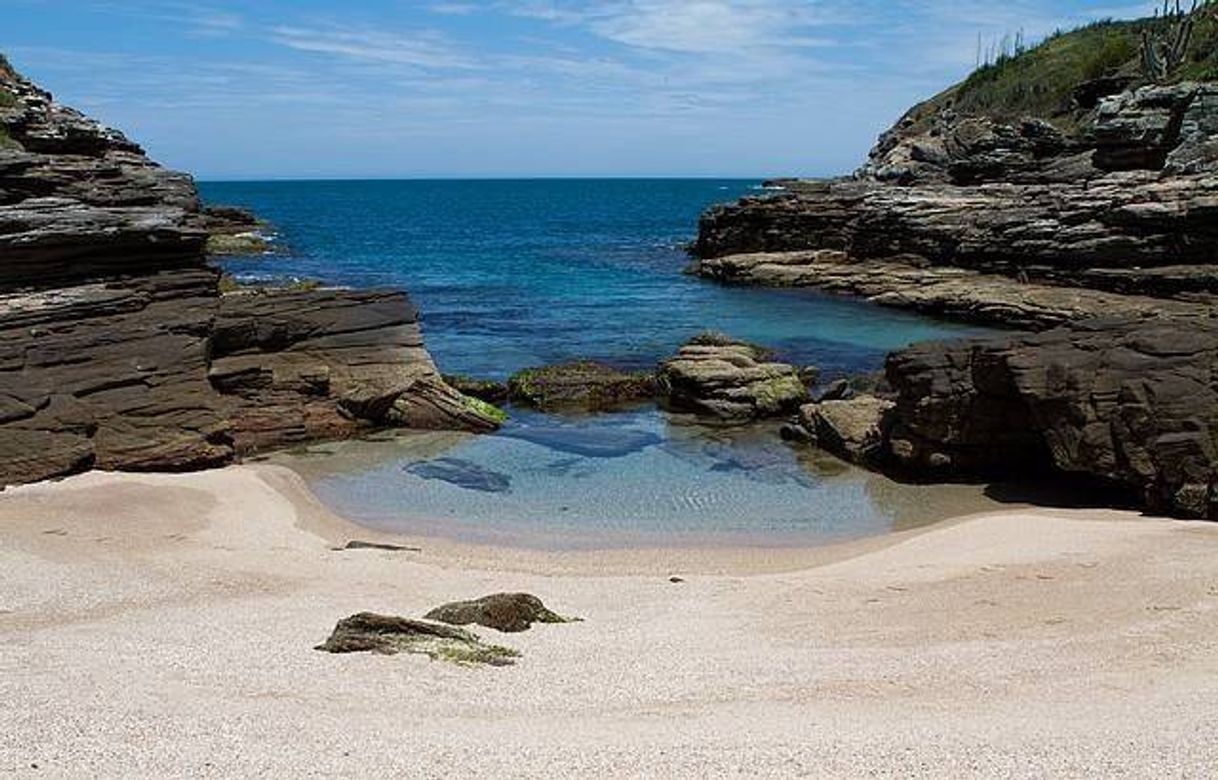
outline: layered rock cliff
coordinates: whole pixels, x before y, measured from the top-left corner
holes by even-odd
[[[341,436],[383,425],[484,430],[495,424],[478,406],[444,384],[422,344],[417,313],[404,294],[392,291],[254,291],[221,296],[218,273],[203,257],[206,237],[192,178],[156,165],[126,137],[55,101],[0,60],[0,485],[46,478],[89,468],[180,470],[222,465],[248,451],[315,438]]]
[[[1008,324],[1002,316],[990,316],[995,304],[1009,298],[1012,324],[1042,328],[1062,324],[1061,314],[1021,304],[1024,297],[1061,298],[1053,289],[1085,288],[1099,294],[1087,296],[1085,313],[1100,314],[1131,305],[1120,296],[1137,295],[1212,305],[1218,286],[1218,85],[1189,83],[1166,87],[1147,87],[1105,98],[1069,138],[1043,121],[1029,119],[1017,127],[943,110],[931,125],[887,132],[857,175],[836,181],[790,183],[788,192],[769,198],[750,198],[711,210],[703,217],[695,248],[697,273],[724,281],[834,288],[846,265],[859,277],[871,276],[874,290],[864,293],[883,303],[902,305],[899,287],[886,299],[884,280],[915,268],[926,281],[990,276],[998,279],[976,279],[989,297],[980,298],[951,289],[918,307],[992,324]],[[734,255],[793,251],[833,251],[833,268],[809,260],[798,276],[791,273],[800,263],[784,260],[785,272],[772,272],[762,262],[740,263]]]
[[[1054,472],[1132,492],[1150,509],[1184,517],[1218,517],[1218,318],[1218,82],[1209,79],[1143,85],[1127,63],[1077,85],[1043,66],[1070,64],[1059,55],[1092,56],[1086,44],[1099,35],[1125,36],[1161,21],[1093,26],[1014,59],[913,108],[879,140],[865,165],[851,176],[829,181],[784,181],[782,193],[713,208],[701,220],[693,272],[730,283],[813,287],[949,317],[1041,332],[971,342],[919,345],[889,357],[886,377],[898,392],[876,428],[879,441],[868,455],[870,464],[915,478],[1018,477]],[[1018,106],[992,102],[995,95],[1052,107],[1040,115],[1018,115]],[[1210,42],[1218,33],[1218,13],[1211,7],[1197,12]],[[1211,73],[1215,58],[1212,47],[1196,51],[1193,71]],[[1032,72],[1056,78],[1052,86],[1027,81]],[[1037,97],[1052,89],[1064,90],[1053,105]]]

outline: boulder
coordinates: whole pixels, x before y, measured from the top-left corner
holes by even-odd
[[[740,341],[720,340],[714,343],[696,339],[680,348],[677,355],[660,364],[659,389],[671,407],[727,421],[743,421],[780,416],[792,412],[808,399],[808,391],[796,367],[784,363],[772,362],[764,349]]]
[[[572,622],[571,618],[565,618],[546,608],[540,599],[527,593],[497,593],[474,600],[453,602],[439,606],[426,614],[425,619],[453,625],[463,625],[476,624],[503,632],[512,633],[526,631],[534,623],[561,623]]]
[[[339,654],[362,652],[390,655],[406,652],[426,655],[435,660],[443,660],[462,665],[484,664],[494,666],[512,665],[519,656],[519,651],[495,645],[483,643],[474,633],[447,625],[421,620],[363,612],[339,621],[329,638],[314,649],[324,652]]]
[[[878,464],[883,458],[888,415],[895,405],[892,401],[860,394],[847,400],[829,400],[803,406],[800,410],[800,420],[804,429],[810,432],[814,443],[821,448],[849,462],[864,465]]]

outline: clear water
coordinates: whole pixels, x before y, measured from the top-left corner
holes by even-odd
[[[208,202],[248,206],[275,225],[284,255],[229,260],[224,265],[241,280],[315,278],[334,285],[406,287],[420,309],[427,344],[442,371],[500,379],[522,368],[577,358],[593,358],[628,367],[652,367],[686,339],[708,327],[769,346],[794,363],[820,366],[825,375],[879,369],[885,353],[915,341],[976,333],[973,329],[807,291],[728,288],[682,274],[688,258],[680,247],[695,236],[698,216],[708,205],[756,192],[756,182],[729,180],[535,180],[205,183],[200,187]],[[871,534],[989,505],[976,488],[910,488],[845,466],[808,448],[793,448],[778,440],[775,426],[712,428],[650,408],[565,419],[513,409],[513,421],[497,436],[421,434],[314,448],[290,457],[323,500],[348,517],[378,527],[475,541],[551,547],[698,543],[804,544]]]
[[[757,192],[755,182],[728,180],[529,180],[525,181],[424,181],[205,183],[200,187],[207,201],[248,206],[277,226],[291,254],[287,259],[243,259],[225,264],[240,279],[304,277],[358,287],[383,285],[406,288],[421,310],[428,347],[443,371],[501,378],[523,368],[579,357],[606,360],[627,366],[653,365],[694,334],[709,328],[768,346],[794,362],[818,365],[828,373],[878,368],[885,353],[914,341],[972,332],[967,328],[809,292],[728,288],[681,274],[690,261],[680,246],[694,238],[699,215],[709,205]]]

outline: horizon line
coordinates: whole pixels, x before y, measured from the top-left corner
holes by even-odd
[[[737,175],[505,175],[501,176],[489,175],[369,176],[320,176],[220,177],[194,175],[195,181],[202,184],[245,183],[341,182],[462,181],[602,181],[607,180],[630,181],[762,181],[778,179],[827,178],[822,176],[801,176],[785,174],[781,175],[747,176]]]

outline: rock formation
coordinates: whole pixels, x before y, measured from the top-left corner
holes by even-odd
[[[954,478],[964,475],[1027,475],[1050,469],[1127,489],[1152,510],[1183,517],[1218,519],[1218,318],[1194,318],[1182,321],[1163,318],[1144,321],[1096,320],[1032,335],[915,346],[888,357],[887,375],[898,394],[889,418],[888,453],[897,469],[924,477]]]
[[[694,272],[725,281],[822,287],[966,319],[1041,329],[1082,316],[1145,310],[1148,298],[1169,300],[1161,306],[1177,315],[1181,304],[1213,305],[1218,285],[1218,85],[1187,83],[1167,87],[1151,86],[1103,98],[1070,136],[1035,118],[1013,125],[939,109],[931,118],[910,116],[880,140],[868,164],[852,177],[833,181],[789,183],[781,196],[746,199],[710,210],[701,220]],[[937,289],[918,294],[924,284]],[[756,253],[787,253],[768,258]]]
[[[1019,117],[994,99],[1035,101],[1049,86],[1016,82],[1038,67],[1070,67],[1048,47],[991,69],[910,110],[875,146],[867,163],[852,176],[828,181],[781,180],[782,194],[713,208],[701,220],[692,272],[723,282],[814,287],[943,316],[1040,332],[956,343],[918,345],[889,356],[885,373],[896,395],[888,401],[812,405],[788,435],[811,435],[841,456],[919,479],[1032,476],[1053,472],[1136,496],[1151,510],[1179,516],[1218,519],[1218,362],[1218,82],[1139,84],[1133,69],[1121,68],[1073,86],[1070,104],[1046,105],[1042,115]],[[1077,34],[1133,34],[1118,24]],[[1003,78],[1005,91],[986,89]],[[1196,54],[1212,63],[1211,48]]]
[[[192,179],[156,165],[132,142],[56,101],[0,62],[0,485],[47,478],[89,468],[181,470],[227,464],[242,452],[319,437],[345,436],[374,426],[399,425],[485,430],[495,425],[477,406],[443,383],[421,343],[416,312],[402,293],[327,290],[219,295],[219,273],[205,261],[206,226]]]
[[[861,395],[841,400],[826,400],[801,407],[799,416],[801,426],[808,434],[811,441],[822,449],[850,462],[862,465],[876,465],[884,463],[887,428],[894,402],[868,395]]]
[[[679,349],[678,354],[660,365],[659,380],[661,394],[673,408],[685,410],[731,422],[738,422],[777,416],[793,411],[808,399],[808,391],[797,369],[790,365],[771,361],[764,350],[756,346],[712,334],[696,338]]]

